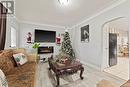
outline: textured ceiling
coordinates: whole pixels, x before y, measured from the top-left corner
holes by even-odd
[[[53,25],[57,25],[61,26],[70,27],[78,23],[86,18],[91,16],[92,15],[99,12],[100,11],[111,5],[117,1],[119,0],[69,0],[69,5],[67,6],[61,6],[58,2],[58,0],[16,0],[16,16],[20,21],[24,21],[33,23],[46,24]]]

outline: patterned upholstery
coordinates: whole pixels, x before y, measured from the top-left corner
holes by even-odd
[[[18,67],[14,67],[14,65],[11,59],[12,59],[12,55],[15,53],[24,53],[24,51],[26,55],[27,55],[25,51],[21,49],[20,50],[16,49],[14,50],[5,50],[0,53],[0,69],[2,69],[6,76],[8,82],[8,86],[11,87],[35,87],[35,82],[36,66],[36,62],[32,62],[32,60],[30,63],[30,61],[23,65]]]
[[[5,76],[2,70],[0,68],[0,87],[8,87],[8,84]]]
[[[8,83],[9,87],[34,87],[34,74],[28,73],[22,73],[19,75],[13,75],[8,78],[8,79],[9,85]]]
[[[7,80],[9,83],[8,82],[9,87],[21,87],[22,84],[22,87],[36,87],[34,86],[35,84],[35,70],[36,66],[35,68],[36,64],[37,63],[30,62],[32,63],[28,63],[22,66],[23,67],[18,67],[13,70],[10,74],[10,75],[7,76]]]
[[[3,51],[0,55],[0,68],[5,74],[6,75],[10,74],[9,73],[14,67],[13,63],[11,62],[11,58],[13,54],[11,50],[7,50]]]
[[[14,75],[19,74],[27,72],[30,72],[35,73],[36,63],[34,62],[28,62],[28,63],[23,65],[19,67],[17,67],[12,70],[11,70],[9,75],[11,75],[16,74]]]
[[[10,48],[9,50],[5,50],[1,51],[0,56],[0,57],[4,57],[2,56],[7,57],[11,57],[13,54],[13,52]]]

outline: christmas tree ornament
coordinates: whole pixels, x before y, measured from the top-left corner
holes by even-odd
[[[61,42],[61,38],[59,33],[58,37],[56,37],[56,44],[59,44],[60,46]]]
[[[31,32],[28,32],[27,37],[27,43],[31,43],[32,37],[32,36]]]

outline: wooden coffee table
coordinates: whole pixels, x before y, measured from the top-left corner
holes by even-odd
[[[48,60],[49,66],[49,70],[53,70],[53,71],[56,75],[57,82],[57,86],[55,87],[57,87],[61,84],[60,83],[59,77],[62,75],[71,75],[75,73],[78,73],[76,72],[80,70],[80,76],[81,80],[83,80],[83,76],[82,76],[84,69],[84,68],[80,62],[76,61],[74,61],[70,64],[62,66],[60,66],[55,62],[54,62],[52,58],[49,58]]]

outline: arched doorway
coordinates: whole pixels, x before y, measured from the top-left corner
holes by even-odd
[[[103,25],[103,51],[102,49],[103,54],[102,69],[103,71],[108,73],[119,77],[123,79],[128,80],[129,78],[129,24],[128,20],[124,17],[119,17],[121,18],[117,18],[107,22]]]

